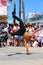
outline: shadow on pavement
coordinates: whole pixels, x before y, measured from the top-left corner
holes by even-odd
[[[26,53],[21,53],[17,52],[19,53],[11,53],[7,56],[19,55],[27,55]],[[35,53],[31,53],[27,54],[30,55]]]

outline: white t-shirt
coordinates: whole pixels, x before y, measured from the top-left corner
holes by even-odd
[[[15,30],[18,28],[15,26],[12,28]]]
[[[39,42],[35,41],[34,40],[33,47],[37,47],[38,43]]]
[[[29,32],[30,33],[32,33],[32,29],[30,27]]]

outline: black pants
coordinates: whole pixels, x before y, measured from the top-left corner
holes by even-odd
[[[25,33],[25,29],[26,30],[23,22],[19,17],[15,16],[13,17],[18,20],[20,24],[20,29],[13,33],[13,35],[17,35],[21,36]]]

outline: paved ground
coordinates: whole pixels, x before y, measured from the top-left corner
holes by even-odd
[[[25,47],[2,47],[4,48],[0,48],[0,65],[23,65],[21,64],[28,65],[43,65],[43,47],[39,48],[31,48],[30,46],[29,53],[31,54],[27,55],[26,56],[26,51]]]

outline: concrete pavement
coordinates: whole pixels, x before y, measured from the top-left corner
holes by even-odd
[[[2,47],[4,48],[0,48],[0,65],[23,65],[21,64],[28,65],[43,65],[43,47],[39,48],[34,48],[30,47],[29,49],[29,53],[31,54],[27,55],[26,56],[26,51],[25,47]]]

